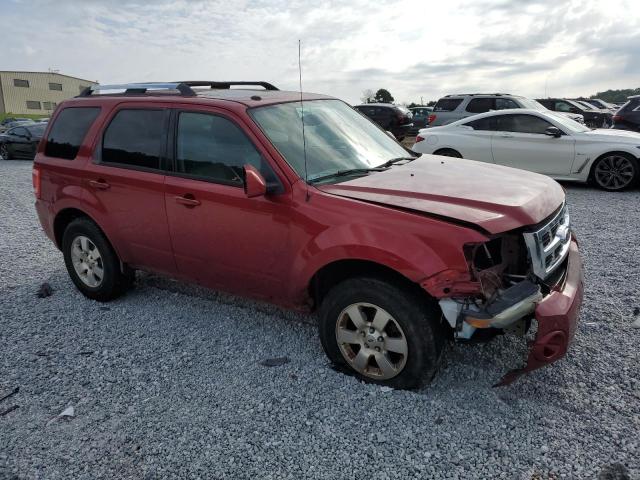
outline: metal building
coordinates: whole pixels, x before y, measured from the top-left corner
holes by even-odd
[[[96,82],[51,72],[0,71],[0,113],[9,113],[19,115],[29,114],[50,115],[58,103],[66,99],[77,96],[84,88],[98,84]]]

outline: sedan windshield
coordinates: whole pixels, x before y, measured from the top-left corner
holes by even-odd
[[[356,174],[365,174],[369,169],[381,166],[391,160],[410,156],[409,152],[369,120],[340,100],[314,100],[302,102],[294,102],[255,108],[251,111],[252,116],[272,143],[301,178],[305,178],[305,150],[306,148],[307,180],[311,182],[321,177],[329,179],[331,175],[340,172],[334,179],[346,177],[345,172],[352,171]],[[304,139],[302,124],[304,115]]]

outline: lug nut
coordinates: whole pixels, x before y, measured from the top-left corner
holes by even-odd
[[[363,338],[365,336],[365,332],[363,331],[360,333]]]
[[[381,336],[378,337],[378,342],[383,342],[383,337]]]
[[[372,327],[369,328],[369,333],[373,334],[375,331],[376,330]]]
[[[381,351],[380,347],[375,347],[375,349],[378,353],[379,352]]]

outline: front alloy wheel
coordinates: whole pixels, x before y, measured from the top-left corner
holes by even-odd
[[[368,303],[354,303],[341,312],[336,325],[336,340],[341,353],[351,368],[362,375],[377,380],[385,380],[393,378],[402,371],[407,360],[408,348],[407,341],[401,327],[392,316],[381,307]]]
[[[637,163],[632,159],[620,154],[611,154],[598,159],[594,167],[593,177],[598,186],[606,190],[614,191],[621,190],[629,187],[634,183],[638,173]]]
[[[320,306],[319,334],[324,351],[335,366],[342,371],[353,374],[365,381],[403,389],[420,387],[434,376],[446,338],[439,321],[440,315],[436,304],[411,286],[375,277],[356,277],[342,281],[331,288],[324,297]]]

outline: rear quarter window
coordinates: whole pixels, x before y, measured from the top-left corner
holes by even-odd
[[[48,135],[45,148],[45,156],[71,160],[75,159],[86,134],[100,112],[100,107],[69,107],[62,110],[57,116]]]
[[[438,101],[434,107],[434,112],[446,112],[453,111],[462,103],[463,99],[460,98],[456,99],[448,98],[438,100]]]

